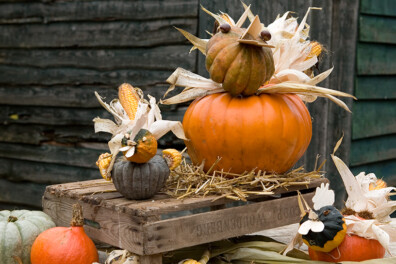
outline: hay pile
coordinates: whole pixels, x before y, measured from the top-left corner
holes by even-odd
[[[188,197],[204,197],[210,195],[216,195],[215,200],[225,197],[229,199],[246,201],[248,195],[272,195],[277,188],[285,188],[296,185],[307,186],[312,180],[324,177],[324,172],[320,170],[324,166],[325,160],[318,168],[316,165],[313,172],[306,172],[302,166],[298,168],[281,175],[255,170],[238,174],[223,171],[213,170],[220,159],[216,161],[206,173],[202,170],[203,166],[195,166],[184,159],[179,167],[172,171],[170,176],[165,186],[164,191],[169,195],[178,199],[182,199]]]

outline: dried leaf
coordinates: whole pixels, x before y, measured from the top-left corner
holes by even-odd
[[[361,189],[361,188],[355,177],[344,162],[336,156],[332,154],[331,156],[342,179],[346,190],[348,194],[348,199],[346,203],[346,207],[352,209],[357,212],[367,210],[368,201]]]
[[[175,136],[181,139],[186,140],[187,140],[186,136],[185,136],[182,124],[178,121],[158,120],[151,125],[149,129],[156,139],[160,138],[168,132],[171,131],[175,134]]]
[[[312,199],[313,205],[314,210],[318,210],[324,206],[333,205],[335,200],[335,194],[333,190],[329,190],[329,183],[324,184],[322,182],[321,186],[316,188],[315,194]]]
[[[251,11],[250,8],[251,5],[247,6],[243,3],[242,3],[244,6],[245,11],[244,12],[238,20],[236,24],[235,24],[236,26],[241,28],[243,24],[246,20],[246,19],[248,16],[250,17],[248,18],[253,17],[254,20],[254,16]],[[252,21],[251,19],[250,21]]]
[[[337,142],[333,150],[333,153],[331,154],[335,155],[335,153],[338,149],[342,143],[344,135],[344,132],[343,134],[339,140]]]
[[[188,39],[194,46],[194,48],[198,49],[199,51],[205,55],[206,55],[206,47],[209,40],[207,39],[201,39],[186,31],[182,29],[175,27],[178,31],[182,33],[184,37]]]
[[[227,23],[228,25],[229,21],[226,20],[220,15],[215,14],[211,12],[205,8],[201,5],[201,9],[208,14],[214,18],[219,24],[219,25]]]

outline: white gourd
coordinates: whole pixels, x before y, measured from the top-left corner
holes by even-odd
[[[30,253],[32,244],[39,234],[44,231],[55,226],[54,223],[48,215],[40,211],[18,210],[10,211],[4,210],[0,212],[0,264],[15,264],[14,256],[20,258],[23,264],[30,264]]]

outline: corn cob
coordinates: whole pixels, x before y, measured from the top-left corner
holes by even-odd
[[[119,86],[118,93],[119,100],[123,108],[127,114],[130,119],[130,120],[134,120],[137,111],[139,100],[140,102],[140,97],[139,95],[133,86],[127,83],[123,83],[123,84]]]
[[[384,188],[388,187],[387,186],[386,182],[380,179],[379,179],[375,182],[377,183],[370,183],[369,188],[370,191],[374,190],[378,190]]]
[[[110,181],[111,178],[108,176],[107,171],[112,159],[112,154],[106,153],[104,153],[100,155],[96,163],[96,164],[99,168],[100,173],[102,177],[106,180]]]
[[[310,42],[311,49],[310,53],[306,58],[305,60],[311,59],[313,56],[317,56],[318,57],[321,53],[323,49],[321,44],[319,42],[313,41],[314,42]]]
[[[181,162],[182,156],[180,152],[178,150],[174,149],[166,149],[162,151],[162,155],[163,157],[166,161],[170,170],[172,170],[176,168]]]

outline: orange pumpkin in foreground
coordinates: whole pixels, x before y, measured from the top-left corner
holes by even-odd
[[[311,118],[307,108],[297,95],[285,94],[263,94],[246,97],[233,97],[228,93],[217,93],[196,100],[190,105],[185,114],[183,124],[186,136],[190,140],[185,142],[188,148],[188,152],[193,163],[199,165],[205,159],[205,172],[214,164],[218,157],[222,158],[215,169],[222,169],[236,173],[240,173],[255,169],[271,172],[284,173],[294,165],[305,152],[310,142],[312,134],[312,127]]]
[[[313,250],[309,248],[309,255],[312,260],[325,261],[329,262],[352,261],[361,261],[373,259],[378,259],[383,258],[385,254],[385,250],[383,246],[376,240],[372,239],[368,239],[355,235],[346,235],[342,243],[338,247],[331,251],[327,253]]]
[[[98,252],[92,240],[88,237],[84,231],[83,224],[82,210],[80,205],[73,205],[73,218],[71,227],[55,227],[47,230],[40,234],[32,245],[31,254],[31,264],[91,264],[98,261]]]

